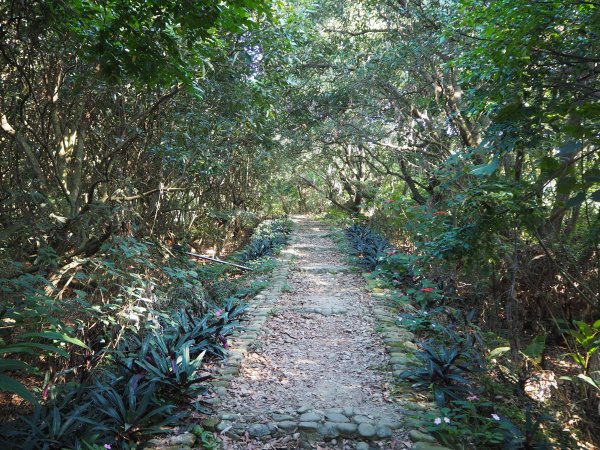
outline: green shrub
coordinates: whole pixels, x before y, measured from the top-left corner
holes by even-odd
[[[292,222],[285,218],[276,219],[263,221],[255,230],[249,242],[241,252],[236,255],[238,260],[245,262],[255,260],[266,256],[270,256],[289,240],[289,236],[291,232]]]
[[[185,413],[172,414],[176,406],[170,403],[161,402],[156,395],[157,383],[153,382],[142,382],[144,375],[137,374],[126,380],[120,377],[112,377],[105,382],[97,381],[92,394],[93,405],[98,418],[98,422],[94,429],[108,439],[112,438],[118,442],[138,442],[146,436],[167,432],[166,426],[175,424],[184,417]]]
[[[449,399],[459,399],[470,389],[472,384],[471,380],[465,378],[465,374],[480,369],[480,361],[473,352],[466,350],[459,344],[448,346],[434,346],[427,343],[421,343],[422,350],[419,354],[425,366],[402,372],[401,377],[414,382],[414,387],[431,388],[437,404],[441,406],[446,405]]]
[[[68,384],[54,390],[53,398],[46,404],[37,404],[29,415],[20,416],[16,420],[7,423],[0,427],[0,443],[4,444],[6,448],[19,449],[82,448],[83,442],[93,442],[99,437],[98,433],[91,430],[96,423],[93,417],[93,402],[89,395],[89,390],[84,387]]]
[[[351,249],[350,253],[356,258],[357,263],[367,270],[372,271],[376,269],[384,260],[387,255],[394,251],[393,247],[386,239],[368,227],[357,224],[356,223],[344,230]]]

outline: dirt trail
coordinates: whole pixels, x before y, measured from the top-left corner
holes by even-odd
[[[404,448],[398,406],[390,400],[389,391],[392,379],[387,368],[388,360],[371,311],[374,301],[363,288],[364,279],[343,262],[343,257],[321,223],[300,217],[295,219],[296,225],[293,242],[284,250],[291,259],[291,267],[283,291],[272,304],[262,327],[261,335],[247,351],[238,375],[231,380],[219,409],[220,429],[224,448],[239,449],[285,449],[292,448],[349,449]]]

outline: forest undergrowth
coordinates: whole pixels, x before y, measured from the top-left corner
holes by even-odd
[[[1,350],[3,357],[0,366],[5,373],[21,374],[0,378],[0,388],[12,394],[4,394],[0,405],[2,441],[11,448],[123,448],[138,448],[155,435],[186,426],[186,417],[191,411],[207,412],[201,400],[211,376],[204,368],[205,362],[223,359],[227,354],[227,338],[241,322],[246,298],[254,295],[267,284],[269,271],[274,267],[272,257],[286,241],[290,232],[290,222],[286,219],[262,221],[244,247],[232,256],[233,260],[246,265],[252,272],[242,273],[225,265],[204,265],[151,242],[139,242],[134,237],[118,236],[107,241],[96,255],[65,271],[61,281],[51,286],[45,274],[26,274],[0,280],[3,294]],[[19,297],[19,301],[10,307],[7,300]],[[24,401],[15,401],[16,394]]]
[[[342,245],[366,276],[370,289],[383,294],[394,306],[397,324],[414,333],[418,350],[413,368],[402,373],[400,378],[418,392],[423,392],[435,401],[437,409],[427,413],[421,422],[421,429],[431,434],[450,448],[497,448],[501,449],[542,448],[550,449],[595,448],[598,425],[587,417],[597,413],[580,400],[581,391],[571,382],[581,374],[580,359],[589,347],[582,343],[585,335],[590,343],[596,338],[598,326],[576,321],[577,331],[567,327],[558,330],[563,340],[550,342],[545,334],[541,336],[525,331],[518,338],[529,343],[520,353],[519,362],[510,358],[509,330],[499,328],[477,300],[476,292],[448,283],[448,271],[435,271],[417,251],[408,234],[403,239],[389,240],[376,231],[377,222],[353,221],[329,214],[329,220],[338,225],[348,224]],[[575,346],[567,341],[575,337]]]
[[[454,382],[432,393],[457,408],[455,422],[478,424],[482,438],[499,439],[496,426],[513,424],[524,436],[514,448],[532,448],[529,442],[541,433],[558,439],[544,413],[583,441],[598,439],[600,391],[600,4],[586,0],[362,0],[224,0],[219,2],[50,0],[31,2],[0,0],[0,353],[0,397],[5,422],[38,410],[50,415],[42,435],[52,440],[80,422],[60,419],[59,404],[97,413],[91,404],[104,404],[107,420],[125,429],[117,438],[123,443],[170,409],[161,400],[173,383],[194,388],[200,359],[221,351],[230,313],[237,320],[238,301],[258,288],[218,266],[198,267],[173,249],[179,247],[220,257],[238,248],[258,222],[289,213],[327,213],[343,222],[370,226],[386,242],[356,228],[353,239],[376,242],[365,260],[398,299],[400,317],[418,331],[440,327],[438,337],[458,332],[458,352],[441,353],[434,340],[423,358],[480,357],[488,375],[451,369],[446,375],[477,381],[473,394],[495,405],[456,404]],[[161,387],[133,376],[114,384],[106,365],[128,373],[133,366],[157,374],[184,370]],[[256,238],[239,256],[241,264],[273,249],[270,239]],[[178,340],[179,333],[203,332],[212,329],[205,351]],[[463,431],[444,422],[432,425],[440,440],[459,440]],[[153,362],[176,350],[186,365],[169,367]],[[73,380],[91,380],[103,372],[103,385],[89,398],[90,386]],[[154,325],[168,330],[163,343],[150,332]],[[141,411],[150,404],[161,412],[149,417]],[[88,387],[77,390],[59,387],[69,383]],[[469,334],[474,350],[464,353]]]

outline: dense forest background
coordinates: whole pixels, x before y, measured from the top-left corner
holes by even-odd
[[[402,253],[373,255],[388,262],[391,282],[408,269],[427,279],[443,299],[458,309],[477,311],[477,327],[489,334],[485,348],[497,351],[498,372],[522,389],[532,373],[552,372],[572,379],[560,381],[561,400],[551,408],[561,424],[598,436],[600,380],[600,154],[600,4],[586,0],[448,0],[308,1],[228,0],[217,3],[169,0],[96,2],[91,0],[1,1],[0,6],[0,333],[0,385],[3,410],[28,412],[31,404],[65,398],[62,388],[75,380],[80,384],[111,359],[106,349],[122,349],[126,329],[138,331],[174,304],[193,303],[199,317],[207,312],[206,304],[226,305],[233,319],[237,314],[231,297],[242,298],[232,274],[214,267],[201,270],[169,249],[174,245],[225,256],[240,248],[261,220],[289,213],[325,213],[338,223],[365,222],[391,240]]]

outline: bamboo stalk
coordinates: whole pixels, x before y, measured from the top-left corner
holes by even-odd
[[[190,252],[174,249],[176,251],[180,253],[188,255],[205,260],[211,261],[216,263],[228,265],[245,270],[252,271],[253,271],[253,269],[245,266],[232,263],[221,260],[220,259],[211,257]]]

